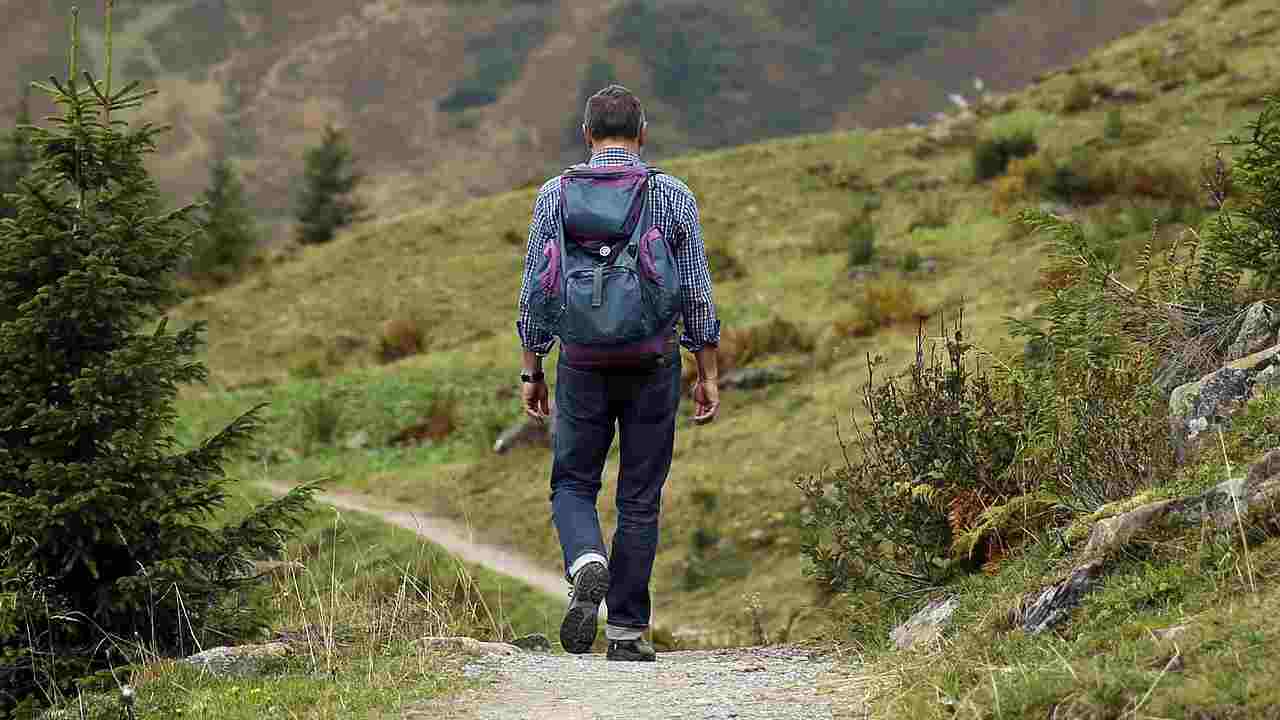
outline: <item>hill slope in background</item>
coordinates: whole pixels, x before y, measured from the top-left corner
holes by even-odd
[[[261,214],[276,221],[289,209],[304,147],[316,142],[326,122],[346,126],[373,181],[368,188],[373,209],[384,215],[439,201],[506,190],[538,178],[582,154],[574,116],[586,94],[612,80],[623,80],[647,99],[654,124],[651,153],[657,157],[799,133],[906,122],[940,108],[947,92],[966,89],[978,75],[998,89],[1012,86],[1171,11],[1175,0],[997,0],[795,3],[782,1],[590,0],[322,0],[137,0],[117,4],[121,74],[153,84],[162,91],[151,114],[175,127],[153,168],[163,186],[181,200],[195,196],[206,183],[209,157],[222,150],[239,160]],[[11,108],[23,83],[63,68],[65,24],[72,1],[0,0],[0,65],[16,69],[0,79],[0,108]],[[91,33],[87,56],[100,58],[101,30]],[[86,10],[85,22],[96,28],[98,12]]]
[[[1097,184],[1065,209],[1124,258],[1136,255],[1151,237],[1152,220],[1162,220],[1157,250],[1205,213],[1196,178],[1214,142],[1243,129],[1277,87],[1280,12],[1271,0],[1199,0],[1176,17],[1125,37],[1068,69],[1050,74],[1027,90],[982,104],[974,117],[954,118],[938,126],[813,135],[674,159],[663,167],[687,180],[699,197],[730,351],[743,363],[787,368],[791,381],[763,388],[725,392],[724,420],[704,429],[681,428],[664,513],[664,538],[655,579],[660,622],[710,628],[748,641],[753,620],[744,593],[765,598],[759,619],[775,638],[795,619],[797,632],[812,626],[791,614],[814,602],[798,548],[801,501],[792,479],[841,461],[835,430],[856,404],[869,356],[882,355],[894,369],[914,358],[916,317],[930,316],[932,329],[963,305],[970,338],[996,355],[1021,349],[1001,346],[1008,316],[1025,317],[1033,307],[1044,243],[1011,230],[1009,214],[1020,206],[1058,200],[1018,190],[1019,176],[975,183],[971,163],[975,139],[1023,128],[1035,132],[1041,149],[1035,162],[1060,167],[1064,193],[1083,181]],[[519,366],[513,310],[533,189],[526,189],[442,209],[428,209],[358,229],[330,243],[262,267],[237,286],[193,301],[179,310],[182,320],[208,320],[213,387],[184,394],[183,414],[191,439],[257,401],[271,401],[271,429],[236,474],[291,482],[327,477],[346,487],[471,523],[479,535],[523,549],[554,568],[559,554],[546,509],[548,454],[535,448],[495,456],[490,448],[499,429],[519,417],[514,379]],[[373,361],[384,321],[414,320],[425,334],[424,353],[385,367]],[[857,279],[848,274],[851,228],[868,207],[878,238],[875,262]],[[403,443],[413,432],[436,436],[429,443]]]

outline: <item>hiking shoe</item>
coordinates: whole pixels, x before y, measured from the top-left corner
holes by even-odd
[[[656,658],[656,653],[652,645],[642,639],[635,640],[618,640],[610,641],[607,653],[607,660],[612,661],[641,662],[654,662]]]
[[[610,577],[607,567],[603,563],[591,562],[580,569],[574,579],[570,603],[560,629],[560,640],[565,651],[572,654],[583,654],[589,652],[597,636],[597,620],[600,604],[606,596],[609,587]]]

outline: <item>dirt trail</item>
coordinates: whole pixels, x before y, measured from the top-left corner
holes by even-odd
[[[514,551],[477,541],[469,529],[453,521],[414,510],[392,509],[387,501],[365,495],[343,492],[332,492],[316,495],[317,501],[339,509],[373,515],[391,524],[414,532],[419,536],[439,546],[463,561],[482,566],[521,581],[543,592],[557,596],[566,596],[568,585],[561,575]],[[289,484],[269,483],[265,486],[276,494],[284,494],[293,488]]]
[[[466,675],[488,686],[404,711],[405,719],[494,720],[732,720],[824,720],[859,717],[857,703],[836,699],[849,671],[829,658],[811,657],[802,649],[778,647],[662,653],[656,663],[610,663],[601,655],[577,656],[533,654],[478,659],[466,667]]]

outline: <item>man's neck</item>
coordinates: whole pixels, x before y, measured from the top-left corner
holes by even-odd
[[[608,140],[595,143],[591,145],[591,153],[593,156],[603,151],[612,149],[625,151],[637,156],[640,154],[640,146],[638,142],[633,142]]]

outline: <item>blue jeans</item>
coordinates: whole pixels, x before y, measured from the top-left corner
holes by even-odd
[[[659,535],[659,511],[662,491],[672,462],[676,417],[681,394],[681,363],[678,351],[668,356],[666,366],[651,370],[625,372],[575,369],[559,362],[555,395],[557,403],[551,490],[553,516],[564,554],[566,573],[576,559],[589,552],[608,557],[611,579],[607,599],[609,625],[629,629],[647,629],[652,612],[649,588]],[[618,517],[611,553],[607,553],[596,507],[606,458],[613,441],[615,423],[619,430],[621,459],[616,498]]]

